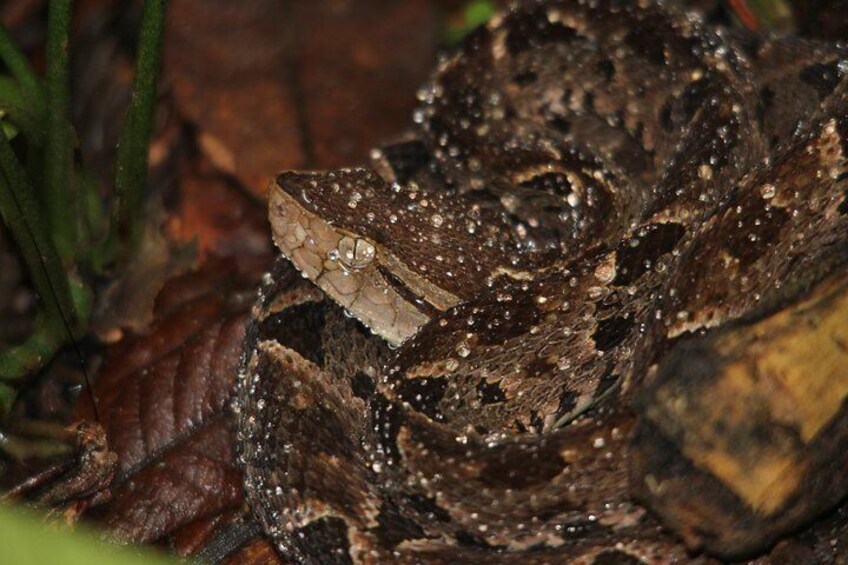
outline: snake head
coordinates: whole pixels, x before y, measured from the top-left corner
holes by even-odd
[[[461,274],[468,265],[457,255],[453,237],[442,238],[442,228],[450,232],[449,217],[442,217],[435,207],[440,200],[431,198],[421,191],[389,184],[370,169],[343,169],[329,172],[287,172],[278,176],[270,190],[269,215],[275,242],[282,252],[302,273],[351,314],[391,344],[398,345],[413,334],[434,315],[458,303],[457,289],[462,286],[454,273]],[[460,270],[452,266],[461,260]]]

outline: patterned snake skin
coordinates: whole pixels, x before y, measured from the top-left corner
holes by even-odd
[[[424,88],[408,134],[374,152],[371,167],[322,172],[283,172],[271,186],[269,213],[275,241],[284,256],[264,282],[247,340],[238,389],[241,455],[250,507],[284,557],[301,563],[638,563],[686,562],[686,548],[630,495],[628,471],[634,417],[632,399],[673,347],[803,289],[841,269],[848,257],[848,49],[787,38],[775,41],[707,27],[697,18],[645,0],[525,1],[468,36],[456,52],[442,60]]]

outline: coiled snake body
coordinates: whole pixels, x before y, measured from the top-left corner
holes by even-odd
[[[619,562],[685,560],[685,551],[629,495],[627,464],[634,418],[630,400],[673,346],[744,315],[839,268],[847,255],[848,53],[836,47],[793,40],[769,41],[708,28],[698,19],[650,2],[552,0],[524,3],[468,36],[457,52],[441,61],[425,89],[409,135],[375,152],[371,168],[283,173],[272,186],[269,210],[275,241],[285,257],[265,281],[247,340],[239,386],[240,446],[250,506],[283,555],[301,562]]]

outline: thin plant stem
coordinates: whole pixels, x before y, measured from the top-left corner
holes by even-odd
[[[0,136],[0,213],[18,245],[31,275],[35,288],[42,300],[42,305],[47,316],[46,324],[54,336],[67,332],[73,335],[81,323],[77,310],[71,281],[52,239],[47,222],[40,211],[38,202],[24,170],[14,153],[10,143],[4,136]]]
[[[143,232],[143,213],[145,208],[142,196],[147,176],[149,142],[152,130],[156,96],[156,81],[160,65],[166,1],[162,0],[145,0],[137,58],[137,68],[131,99],[121,133],[116,159],[112,221],[112,242],[121,242],[120,259],[124,264],[137,247]]]
[[[43,204],[47,207],[50,224],[56,246],[62,259],[68,263],[72,262],[77,240],[78,205],[74,183],[72,130],[69,121],[69,77],[68,38],[72,4],[72,0],[49,0],[47,39],[47,133],[45,149]]]

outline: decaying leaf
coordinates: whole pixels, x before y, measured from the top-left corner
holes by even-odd
[[[165,45],[166,79],[172,87],[176,111],[197,129],[197,144],[217,169],[236,178],[247,190],[264,197],[270,176],[284,169],[349,164],[360,161],[374,144],[398,132],[407,121],[418,85],[425,79],[435,53],[437,33],[437,7],[425,0],[380,2],[356,1],[283,2],[268,0],[237,4],[226,0],[179,0],[172,3]]]
[[[196,245],[172,240],[162,233],[161,225],[164,220],[164,212],[158,203],[151,202],[143,236],[136,255],[130,261],[122,277],[116,280],[104,291],[98,304],[98,309],[91,323],[91,330],[105,341],[114,341],[119,338],[121,329],[130,329],[140,333],[152,322],[154,300],[166,281],[189,270],[194,264],[197,254]]]
[[[229,406],[249,306],[254,297],[253,284],[258,270],[239,271],[233,260],[210,260],[199,270],[168,282],[157,299],[153,323],[145,334],[127,337],[108,351],[93,388],[101,423],[106,431],[111,450],[118,454],[118,471],[111,486],[113,499],[90,513],[114,536],[125,541],[148,542],[159,540],[200,519],[238,510],[241,503],[241,476],[234,464],[233,423]],[[95,419],[91,403],[83,396],[78,414],[83,418]]]

